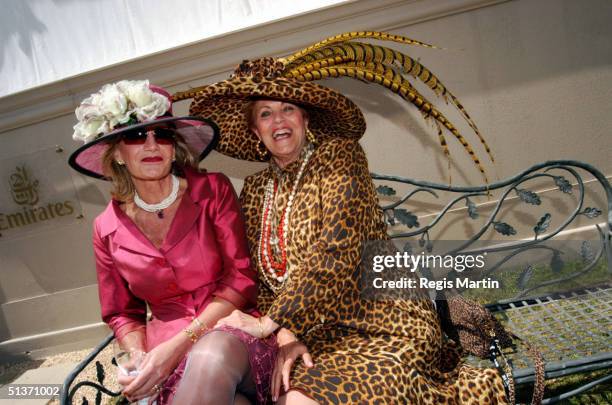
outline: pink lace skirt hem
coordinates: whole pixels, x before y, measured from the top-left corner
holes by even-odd
[[[266,404],[270,395],[271,378],[276,359],[278,348],[275,335],[271,335],[265,339],[259,339],[241,330],[227,326],[223,326],[212,330],[226,332],[236,337],[242,341],[248,351],[250,367],[255,380],[257,404]],[[157,404],[162,405],[167,405],[172,404],[173,399],[184,372],[187,357],[186,355],[163,385]]]

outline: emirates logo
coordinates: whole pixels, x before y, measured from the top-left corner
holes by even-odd
[[[39,196],[38,191],[39,181],[36,179],[31,177],[26,168],[25,165],[16,168],[15,172],[10,175],[9,180],[11,195],[15,203],[22,206],[28,205],[33,206],[39,202]]]

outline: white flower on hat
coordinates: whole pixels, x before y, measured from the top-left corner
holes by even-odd
[[[152,96],[153,92],[149,88],[149,83],[147,80],[137,81],[131,81],[125,80],[117,83],[117,87],[120,88],[133,103],[137,107],[142,107],[147,105],[152,102]]]
[[[100,103],[98,99],[100,94],[94,94],[89,97],[83,100],[80,106],[76,109],[75,113],[79,121],[88,119],[94,116],[99,116],[103,115],[99,106]]]
[[[128,100],[125,94],[114,84],[106,84],[100,91],[100,95],[99,99],[100,103],[100,107],[105,116],[107,116],[112,123],[113,119],[120,123],[128,111]],[[123,122],[127,122],[128,118]]]
[[[133,107],[129,112],[137,117],[135,118],[140,122],[150,121],[164,114],[170,108],[170,103],[166,97],[160,94],[150,91],[148,80],[138,81],[126,81],[117,82],[117,85],[127,96],[132,103]]]
[[[100,105],[100,93],[95,93],[84,100],[75,112],[78,122],[73,128],[74,130],[73,139],[83,141],[84,143],[94,140],[99,133],[102,133],[110,128],[105,117]]]
[[[104,85],[100,91],[85,99],[75,111],[78,122],[74,127],[73,139],[82,141],[85,143],[90,142],[102,135],[111,132],[118,126],[126,124],[133,120],[140,122],[150,121],[166,113],[170,107],[170,102],[166,97],[150,90],[148,80],[136,81],[129,81],[125,80],[117,83]]]
[[[85,143],[92,141],[98,137],[98,134],[103,133],[110,132],[111,130],[109,122],[102,117],[98,117],[85,120],[81,121],[73,127],[74,130],[73,139],[82,141]]]
[[[156,93],[152,93],[152,102],[148,104],[141,107],[134,108],[133,112],[136,114],[138,121],[142,122],[151,120],[160,116],[164,114],[170,107],[170,103],[166,97],[160,94]]]

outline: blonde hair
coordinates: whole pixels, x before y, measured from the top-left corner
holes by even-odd
[[[111,180],[112,185],[111,194],[112,198],[121,202],[127,202],[133,200],[135,189],[131,174],[125,164],[119,165],[114,156],[117,146],[121,139],[120,135],[108,143],[108,147],[102,158],[102,165],[104,175]],[[175,151],[175,160],[172,165],[172,171],[176,176],[184,177],[184,168],[188,168],[197,169],[197,162],[189,148],[182,137],[177,133],[175,133],[174,149]]]

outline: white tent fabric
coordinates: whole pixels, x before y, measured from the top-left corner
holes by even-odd
[[[310,0],[306,1],[286,0],[17,0],[0,0],[0,93],[1,97],[128,60],[253,26],[340,3],[347,0]]]

